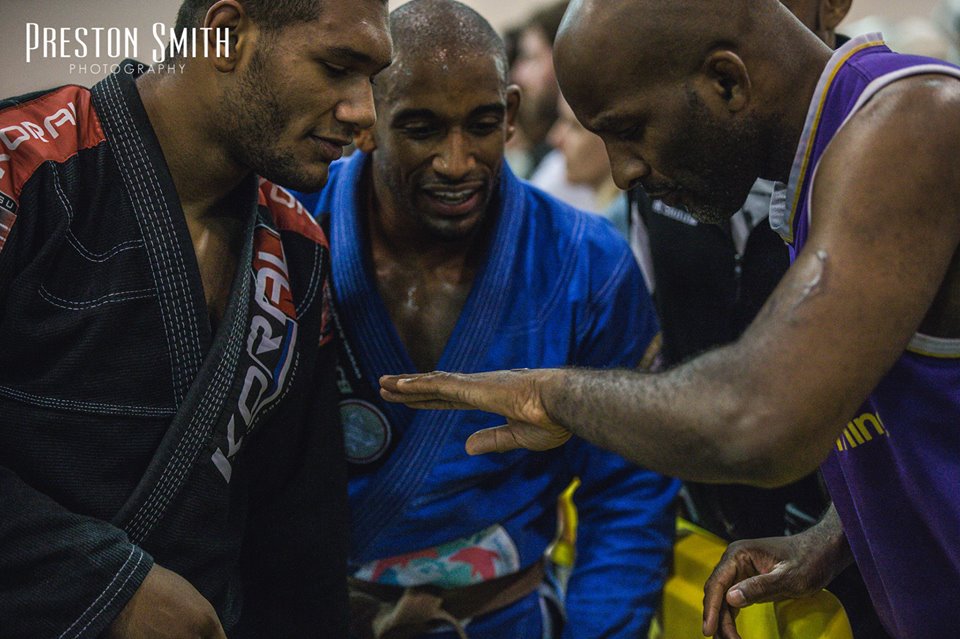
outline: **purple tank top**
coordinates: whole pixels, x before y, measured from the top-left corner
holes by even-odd
[[[960,635],[960,342],[916,334],[907,349],[847,425],[821,468],[852,550],[879,615],[889,632],[901,639],[928,639]],[[810,211],[812,186],[819,159],[844,122],[881,88],[907,76],[930,73],[960,76],[960,69],[938,60],[895,54],[884,45],[878,33],[853,39],[835,53],[824,71],[812,101],[789,183],[771,209],[771,223],[790,245],[792,259],[803,248],[814,213]]]

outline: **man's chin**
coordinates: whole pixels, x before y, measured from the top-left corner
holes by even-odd
[[[329,165],[325,164],[313,167],[309,172],[303,171],[295,171],[279,172],[271,171],[271,175],[260,174],[272,182],[289,190],[297,191],[305,193],[312,193],[320,190],[326,185],[329,175]]]
[[[717,225],[722,224],[731,218],[741,207],[737,206],[733,208],[710,205],[691,203],[685,203],[684,209],[695,219],[700,223]]]

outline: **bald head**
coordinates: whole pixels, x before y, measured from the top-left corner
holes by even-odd
[[[557,75],[562,91],[580,121],[604,139],[617,185],[624,189],[642,185],[650,195],[674,206],[683,206],[700,221],[719,222],[739,209],[757,177],[786,181],[805,118],[807,104],[831,51],[776,0],[573,0],[560,28],[554,51]]]
[[[566,95],[563,76],[581,75],[592,60],[625,60],[629,77],[620,77],[624,81],[660,79],[666,75],[688,74],[697,71],[708,53],[722,47],[740,49],[760,32],[782,8],[777,0],[734,0],[727,2],[715,2],[711,0],[573,0],[559,31],[555,49],[558,77]]]
[[[455,0],[412,0],[390,13],[390,28],[393,41],[394,63],[377,78],[377,97],[386,97],[392,88],[392,79],[398,74],[407,74],[414,63],[429,63],[441,70],[455,70],[464,59],[489,56],[495,60],[502,76],[505,87],[507,79],[507,54],[503,40],[484,17],[469,7]]]

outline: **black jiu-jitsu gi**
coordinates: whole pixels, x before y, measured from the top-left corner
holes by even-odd
[[[211,326],[192,244],[175,189],[133,80],[145,68],[130,61],[91,89],[69,86],[0,102],[0,633],[5,637],[95,637],[102,632],[130,598],[155,562],[184,576],[214,605],[230,637],[345,637],[345,473],[334,391],[332,332],[325,292],[329,248],[322,231],[289,193],[251,175],[244,203],[236,212],[245,222],[240,260],[227,309],[216,331]]]

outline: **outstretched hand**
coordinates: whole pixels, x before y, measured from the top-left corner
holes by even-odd
[[[571,433],[551,420],[544,405],[541,393],[543,382],[560,371],[522,369],[472,374],[460,374],[440,372],[421,374],[383,376],[380,380],[382,397],[387,401],[403,403],[417,409],[474,409],[499,414],[506,418],[506,425],[482,430],[471,435],[466,444],[467,452],[472,455],[494,452],[504,452],[515,449],[545,450],[562,445],[571,437]]]

